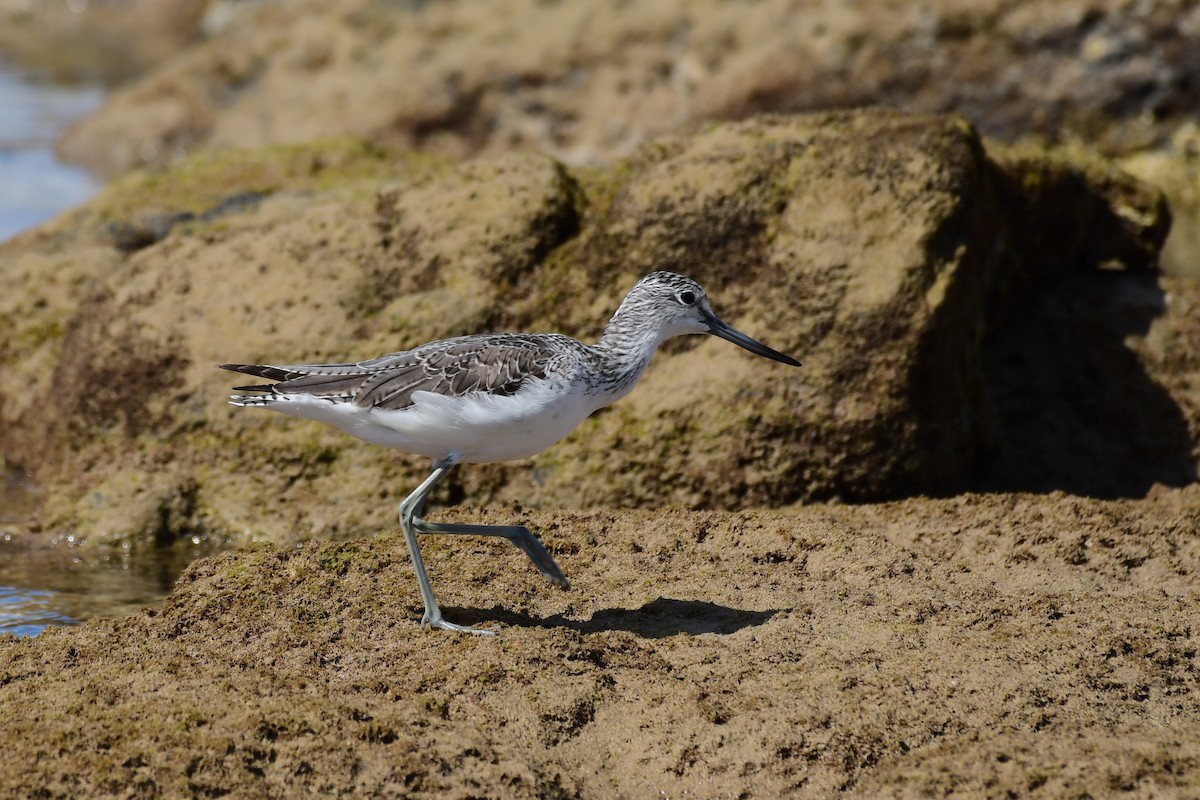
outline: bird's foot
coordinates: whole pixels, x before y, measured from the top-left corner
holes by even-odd
[[[531,561],[547,579],[561,588],[568,589],[570,584],[559,566],[540,540],[527,528],[523,526],[512,526],[504,529],[510,532],[504,536],[524,552]]]
[[[443,619],[440,614],[430,615],[427,611],[422,620],[421,624],[422,630],[427,627],[436,628],[457,632],[479,635],[493,636],[498,634],[494,631],[464,626],[449,622]]]

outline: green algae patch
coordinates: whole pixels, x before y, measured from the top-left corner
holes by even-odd
[[[316,555],[318,563],[323,571],[343,576],[353,569],[359,572],[370,573],[377,573],[381,568],[381,563],[370,551],[364,552],[362,547],[352,543],[343,542],[321,546]]]
[[[354,182],[368,180],[381,181],[435,167],[442,162],[433,157],[416,154],[397,158],[363,142],[349,139],[335,139],[301,144],[279,145],[250,150],[220,149],[202,151],[166,168],[140,170],[116,179],[88,207],[101,222],[122,220],[151,208],[200,214],[216,206],[226,198],[244,193],[266,196],[279,191],[314,192],[328,191]]]

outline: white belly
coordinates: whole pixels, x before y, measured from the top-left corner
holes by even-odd
[[[414,392],[414,405],[402,410],[377,410],[303,396],[292,396],[285,401],[271,403],[269,408],[293,416],[317,420],[333,425],[365,441],[437,459],[457,453],[460,461],[470,463],[490,463],[526,458],[541,452],[565,437],[596,408],[596,398],[571,391],[569,384],[539,380],[530,382],[519,392],[510,396],[497,396],[478,393],[461,397],[449,397],[427,392]]]

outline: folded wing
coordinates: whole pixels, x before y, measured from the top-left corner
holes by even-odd
[[[496,395],[514,395],[529,379],[544,378],[555,351],[537,336],[503,335],[499,336],[471,336],[439,342],[357,363],[294,365],[261,365],[221,364],[221,368],[270,380],[277,383],[235,387],[241,391],[259,392],[274,395],[303,394],[336,402],[351,402],[360,407],[399,410],[411,407],[414,392],[424,391],[446,396],[460,396],[474,392],[484,392]]]

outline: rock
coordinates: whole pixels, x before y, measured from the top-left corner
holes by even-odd
[[[1200,182],[1200,130],[1195,123],[1184,123],[1173,133],[1169,146],[1133,154],[1121,159],[1121,167],[1141,179],[1161,188],[1166,195],[1175,221],[1162,253],[1162,265],[1164,272],[1194,280],[1200,278]]]
[[[1188,54],[1200,46],[1200,10],[1181,0],[1164,3],[940,0],[917,7],[804,5],[772,0],[734,9],[718,2],[666,0],[642,8],[514,1],[482,12],[472,4],[377,3],[361,0],[332,6],[307,0],[211,4],[213,19],[238,10],[237,24],[211,28],[212,39],[189,48],[118,93],[63,138],[64,156],[111,175],[142,164],[170,164],[198,147],[254,147],[335,135],[357,137],[400,151],[415,147],[459,157],[522,150],[545,152],[570,165],[607,164],[631,154],[641,143],[664,133],[693,131],[706,120],[747,118],[756,114],[870,106],[961,114],[990,139],[1085,146],[1104,154],[1129,156],[1129,168],[1166,190],[1176,211],[1193,208],[1192,110],[1197,100]],[[1181,212],[1163,264],[1169,274],[1193,275],[1200,220]],[[76,21],[85,28],[99,19],[94,13]]]
[[[364,358],[471,330],[558,330],[593,340],[627,288],[646,270],[675,268],[706,284],[718,310],[732,324],[806,362],[790,372],[710,338],[667,346],[637,391],[556,447],[525,463],[459,469],[441,497],[553,507],[634,506],[748,507],[833,498],[863,500],[1009,486],[1125,497],[1194,480],[1192,402],[1163,391],[1123,343],[1161,313],[1154,263],[1170,219],[1160,193],[1102,163],[1078,163],[1033,150],[987,152],[961,119],[861,112],[808,117],[764,118],[659,140],[609,170],[570,170],[545,157],[515,155],[454,166],[399,160],[343,143],[199,157],[170,172],[120,181],[87,207],[7,246],[0,282],[0,321],[15,331],[0,360],[0,402],[0,445],[13,462],[31,469],[48,492],[46,525],[72,530],[83,521],[69,510],[111,474],[154,460],[197,488],[189,530],[277,539],[368,533],[393,524],[393,500],[423,475],[426,465],[311,423],[228,408],[229,377],[212,366],[223,361],[294,362]],[[1031,394],[1018,358],[1064,332],[1055,327],[1063,286],[1072,309],[1069,353],[1089,353],[1081,368]],[[113,249],[111,225],[147,212],[194,215],[129,255]],[[1079,396],[1097,389],[1102,426],[1076,415]],[[205,212],[252,189],[258,201],[205,216]],[[1182,369],[1172,384],[1186,395],[1192,362],[1159,360]],[[1175,348],[1188,329],[1174,324],[1154,352]],[[1080,421],[1071,436],[1043,435],[1064,419]],[[1110,435],[1137,418],[1136,438]],[[1079,308],[1101,309],[1075,331]],[[1120,372],[1103,374],[1108,357],[1119,358]],[[1046,355],[1039,370],[1061,363]]]
[[[662,502],[717,508],[835,497],[860,501],[917,493],[951,493],[991,479],[987,464],[1007,455],[1030,420],[1069,419],[1085,380],[1057,387],[1036,415],[993,422],[1015,390],[1015,379],[988,363],[992,350],[1015,340],[1004,326],[1022,314],[1009,303],[1035,296],[1067,275],[1106,297],[1116,290],[1096,269],[1104,264],[1136,273],[1153,300],[1155,260],[1170,221],[1161,193],[1108,168],[1004,151],[994,161],[983,154],[969,129],[952,121],[869,115],[823,117],[811,127],[786,120],[762,120],[662,142],[625,163],[633,176],[601,192],[602,205],[560,259],[578,258],[591,282],[623,269],[635,274],[660,266],[697,273],[738,324],[806,362],[794,375],[781,375],[708,342],[647,375],[640,391],[537,460],[534,499],[571,490],[596,504],[634,506]],[[1058,466],[1046,475],[1031,467],[1031,451],[1023,451],[1004,475],[1059,486],[1074,469],[1108,471],[1070,484],[1079,491],[1110,496],[1142,493],[1156,481],[1179,486],[1195,476],[1191,437],[1171,400],[1164,398],[1122,344],[1126,334],[1114,317],[1092,325],[1082,337],[1121,349],[1129,371],[1096,401],[1116,416],[1138,416],[1122,399],[1144,389],[1159,412],[1146,418],[1147,439],[1137,446],[1157,454],[1144,471],[1132,469],[1126,452],[1103,443],[1108,427],[1095,428],[1092,453],[1077,464],[1051,437],[1030,446]],[[543,286],[562,279],[559,263],[551,261]],[[568,293],[585,292],[587,283],[574,278]]]
[[[171,547],[178,539],[189,534],[196,515],[196,486],[194,481],[163,471],[152,471],[144,468],[126,467],[108,477],[93,487],[87,495],[79,499],[70,513],[77,527],[92,544],[102,546],[119,545],[130,551],[135,546]]]
[[[1200,493],[1192,486],[1137,501],[1095,501],[1062,495],[976,495],[871,506],[815,506],[767,512],[599,511],[529,513],[523,520],[544,536],[573,582],[570,592],[551,587],[508,543],[429,536],[424,547],[436,589],[450,619],[499,631],[497,637],[469,637],[419,629],[420,600],[400,536],[247,550],[193,563],[159,611],[46,631],[35,639],[0,638],[0,736],[8,745],[0,767],[0,794],[7,796],[161,795],[644,798],[647,786],[666,796],[826,797],[855,790],[866,796],[1111,794],[1114,786],[1157,796],[1191,791],[1200,749],[1195,593]],[[504,513],[453,515],[456,520],[492,524],[509,519]]]
[[[879,105],[916,112],[957,112],[987,135],[1008,140],[1034,134],[1054,143],[1077,138],[1117,153],[1166,142],[1175,126],[1190,119],[1197,100],[1191,55],[1200,44],[1200,12],[1187,0],[1147,4],[1110,0],[941,0],[916,6],[897,4],[844,5],[767,0],[744,8],[710,0],[660,0],[652,4],[558,3],[518,0],[496,5],[278,0],[257,4],[219,32],[129,84],[65,137],[61,150],[70,158],[111,174],[137,165],[169,163],[197,146],[253,147],[347,134],[403,149],[418,146],[456,155],[504,153],[515,148],[539,150],[571,164],[611,163],[660,133],[691,130],[702,120],[747,118],[756,114]]]
[[[39,0],[10,0],[0,5],[0,50],[6,58],[51,75],[59,80],[116,83],[131,79],[172,56],[199,38],[201,21],[210,0],[69,0],[65,2],[43,2]]]

